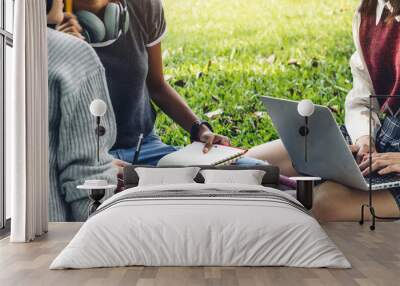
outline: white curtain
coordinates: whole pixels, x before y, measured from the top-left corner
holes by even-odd
[[[47,46],[46,1],[40,0],[19,0],[15,2],[14,62],[13,89],[14,93],[6,98],[6,187],[11,189],[11,242],[27,242],[32,240],[46,232],[48,228],[48,141],[47,66]]]

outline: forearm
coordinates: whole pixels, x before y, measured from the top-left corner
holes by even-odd
[[[370,115],[369,107],[369,103],[365,103],[358,99],[357,99],[350,103],[349,105],[349,101],[346,101],[345,124],[348,131],[354,144],[359,138],[371,135],[374,139],[376,134],[376,133],[380,126],[380,123],[378,115],[374,106],[372,111]],[[371,130],[370,129],[370,117],[372,121]]]
[[[189,132],[192,126],[198,119],[198,118],[190,108],[185,101],[164,79],[162,57],[161,44],[158,44],[148,49],[149,59],[149,71],[147,79],[147,84],[150,91],[151,98],[156,105],[166,114],[183,128]]]
[[[162,63],[161,45],[159,44],[148,49],[149,57],[149,72],[147,82],[151,97],[154,103],[165,113],[187,131],[191,133],[191,137],[192,140],[200,141],[205,143],[203,152],[207,153],[209,151],[213,144],[230,145],[229,139],[223,136],[214,134],[205,124],[201,124],[198,126],[198,130],[191,130],[198,118],[190,108],[185,101],[164,79]],[[198,134],[193,134],[195,132]]]
[[[166,114],[173,120],[179,124],[183,128],[189,132],[194,122],[198,120],[198,118],[188,105],[184,99],[167,83],[163,82],[158,88],[151,89],[152,99],[155,104]]]

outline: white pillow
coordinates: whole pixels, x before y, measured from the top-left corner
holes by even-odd
[[[262,185],[262,180],[266,172],[261,170],[203,170],[199,173],[201,173],[205,180],[205,184],[214,183],[231,183],[238,184],[257,185]]]
[[[138,173],[139,181],[138,186],[161,185],[172,184],[176,184],[195,183],[194,179],[199,172],[200,168],[196,167],[174,168],[147,168],[139,167],[134,170]]]

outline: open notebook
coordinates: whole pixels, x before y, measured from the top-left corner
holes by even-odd
[[[179,150],[164,157],[159,161],[158,166],[181,166],[204,165],[209,165],[213,166],[222,165],[227,165],[234,162],[245,154],[248,151],[240,149],[226,146],[218,145],[213,145],[209,152],[205,154],[203,153],[204,143],[195,142]]]

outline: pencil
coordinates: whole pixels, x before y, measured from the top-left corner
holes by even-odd
[[[139,157],[139,156],[141,149],[144,137],[144,135],[142,132],[139,136],[139,137],[136,149],[135,151],[133,160],[132,165],[133,165],[137,164]]]
[[[65,12],[70,15],[72,14],[73,10],[73,0],[65,0]]]

